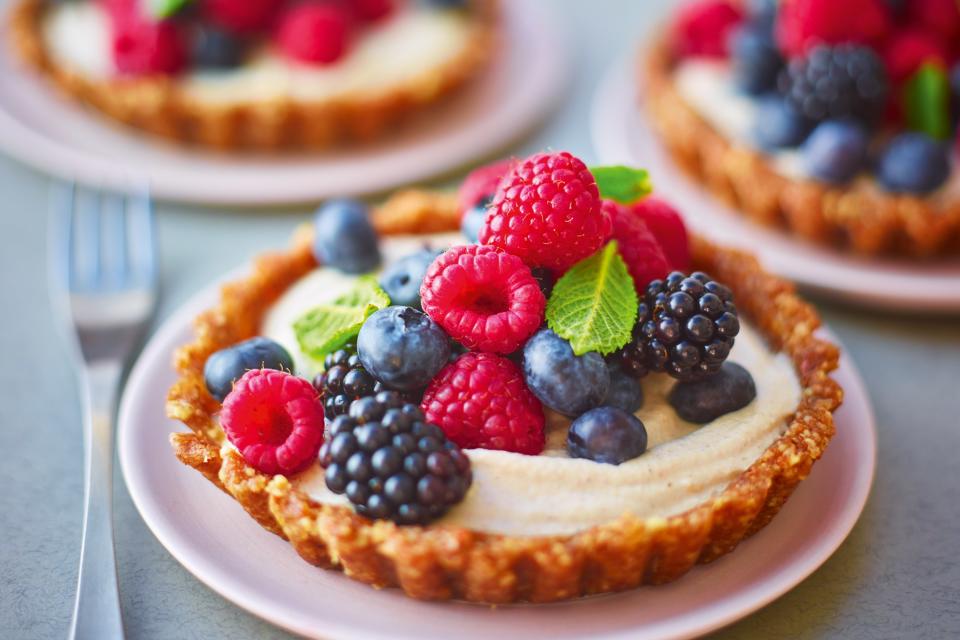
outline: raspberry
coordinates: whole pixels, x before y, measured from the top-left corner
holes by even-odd
[[[782,51],[788,57],[804,56],[816,44],[854,43],[877,45],[887,36],[891,29],[891,17],[882,0],[849,0],[839,3],[834,0],[793,0],[781,4],[776,25],[776,36]]]
[[[153,22],[130,14],[122,17],[117,16],[114,21],[114,32],[112,44],[113,59],[117,70],[122,73],[136,75],[161,74],[172,74],[181,71],[186,64],[187,56],[184,40],[176,25],[171,22]]]
[[[486,199],[492,199],[502,178],[511,170],[516,163],[515,159],[507,158],[475,169],[468,174],[461,185],[458,194],[458,202],[462,219],[470,210]]]
[[[597,251],[609,236],[611,229],[610,217],[601,209],[599,193],[594,178],[582,161],[566,152],[533,155],[517,165],[501,182],[479,236],[481,243],[498,247],[520,258],[530,267],[546,267],[556,272],[563,272],[575,263]]]
[[[520,368],[507,358],[489,353],[466,353],[442,370],[427,388],[421,406],[428,420],[440,426],[449,438],[464,448],[480,448],[508,451],[530,455],[539,455],[545,446],[545,419],[543,409],[539,401],[528,388]]]
[[[292,474],[307,468],[316,457],[323,440],[324,426],[324,411],[316,390],[309,382],[286,372],[267,369],[254,369],[244,374],[225,398],[220,416],[220,423],[228,439],[239,451],[248,464],[265,474]]]
[[[387,17],[394,9],[394,0],[355,0],[349,4],[355,18],[363,22],[375,22]]]
[[[945,66],[950,57],[949,49],[942,39],[935,33],[911,27],[896,32],[889,40],[883,50],[883,59],[889,76],[892,82],[899,84],[906,80],[924,63],[930,61],[936,61]]]
[[[541,325],[546,303],[545,298],[530,270],[520,259],[497,248],[479,245],[462,245],[451,249],[435,260],[428,270],[421,288],[421,298],[424,311],[453,338],[469,349],[507,354],[517,350]]]
[[[223,28],[239,33],[247,33],[255,31],[267,30],[271,27],[280,3],[275,0],[202,0],[202,13],[207,20]]]
[[[632,212],[643,220],[660,245],[671,269],[685,272],[689,270],[691,263],[688,233],[682,218],[675,208],[666,202],[658,198],[648,196],[631,207]]]
[[[698,56],[724,58],[728,55],[728,40],[733,29],[742,22],[744,16],[739,7],[725,0],[701,0],[687,5],[679,10],[673,26],[674,40],[681,56]]]
[[[349,46],[351,37],[351,19],[344,9],[332,4],[303,4],[294,6],[281,16],[276,38],[281,49],[289,58],[309,63],[326,64],[334,62],[343,56]]]
[[[960,5],[954,0],[911,0],[907,4],[906,8],[908,20],[922,29],[936,34],[950,42],[956,42],[960,37]]]
[[[610,214],[613,220],[613,237],[617,240],[619,253],[624,260],[634,281],[635,288],[640,291],[652,280],[666,276],[670,271],[670,266],[658,241],[642,219],[632,213],[629,209],[611,201],[604,201],[604,207]]]

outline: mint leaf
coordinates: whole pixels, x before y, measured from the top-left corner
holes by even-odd
[[[592,351],[608,354],[620,348],[631,339],[632,330],[638,313],[638,298],[632,279],[622,258],[618,253],[616,241],[611,241],[603,249],[576,264],[559,279],[552,292],[546,308],[546,318],[549,328],[570,342],[575,354],[580,355]]]
[[[390,305],[390,300],[386,293],[381,289],[373,276],[363,276],[358,278],[353,288],[329,303],[320,304],[305,313],[294,322],[293,329],[301,350],[313,359],[320,361],[328,354],[338,349],[357,336],[364,321],[376,311]]]
[[[923,133],[935,139],[947,139],[950,135],[950,115],[949,111],[950,87],[946,72],[939,64],[926,62],[908,79],[903,91],[904,110],[909,128]]]
[[[633,168],[621,165],[614,166],[607,166],[591,167],[590,170],[594,177],[602,198],[613,200],[622,204],[633,204],[651,192],[652,187],[647,170]]]
[[[191,0],[149,0],[150,13],[155,17],[162,19],[171,17],[183,9]]]

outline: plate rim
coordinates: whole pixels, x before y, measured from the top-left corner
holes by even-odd
[[[190,328],[193,318],[215,301],[222,283],[242,272],[244,268],[238,268],[193,295],[164,321],[149,341],[132,369],[120,403],[117,426],[117,448],[123,478],[133,502],[150,531],[171,555],[199,581],[235,605],[283,629],[309,637],[326,637],[375,638],[375,633],[360,632],[354,627],[326,619],[324,629],[308,626],[305,619],[297,620],[297,613],[273,610],[250,590],[218,579],[223,572],[213,563],[189,549],[181,549],[173,518],[163,519],[162,510],[150,510],[147,482],[134,471],[135,458],[132,431],[136,423],[137,396],[146,393],[147,379],[156,366],[170,366],[171,347],[176,347],[176,337]],[[877,456],[877,434],[875,413],[860,373],[834,333],[826,325],[819,330],[841,347],[841,363],[834,376],[842,379],[845,392],[845,404],[856,404],[866,423],[858,426],[865,438],[859,445],[865,459],[859,460],[851,492],[842,510],[815,549],[800,558],[795,557],[770,576],[691,614],[663,621],[643,630],[643,638],[667,640],[695,637],[721,628],[758,610],[786,593],[812,574],[840,547],[858,520],[869,498],[874,480]],[[595,637],[607,638],[637,637],[637,631],[611,631]],[[760,595],[756,595],[760,588],[767,589]]]

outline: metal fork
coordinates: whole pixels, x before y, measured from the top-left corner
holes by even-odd
[[[85,495],[80,567],[70,638],[82,640],[123,638],[113,541],[112,512],[113,421],[120,378],[145,329],[155,306],[157,287],[156,251],[152,205],[147,192],[132,197],[87,190],[71,184],[60,186],[55,192],[50,225],[51,299],[58,312],[73,356],[83,407]]]

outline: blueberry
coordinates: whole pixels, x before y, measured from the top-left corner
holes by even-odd
[[[737,29],[731,37],[731,63],[734,82],[738,88],[750,95],[758,95],[776,88],[778,76],[784,64],[783,58],[780,54],[768,25],[749,23]]]
[[[643,404],[644,398],[642,388],[639,380],[624,373],[619,365],[615,363],[608,363],[610,374],[610,387],[602,404],[615,407],[634,414]]]
[[[812,125],[809,121],[788,103],[778,96],[768,96],[759,101],[754,128],[754,134],[760,147],[769,150],[775,150],[781,148],[795,147],[802,143],[810,131]]]
[[[227,69],[237,67],[242,63],[245,52],[244,41],[238,36],[227,31],[206,25],[197,27],[193,37],[192,48],[192,59],[194,66],[199,68],[218,69]]]
[[[365,273],[373,270],[379,266],[381,260],[377,235],[369,219],[367,206],[357,201],[344,199],[328,201],[318,209],[315,218],[314,254],[320,263],[336,268],[347,273]]]
[[[390,298],[392,304],[412,307],[416,309],[421,309],[420,288],[427,270],[432,263],[442,252],[429,249],[424,249],[415,253],[402,258],[385,269],[380,278],[380,285]]]
[[[449,338],[438,325],[424,313],[413,308],[401,306],[391,306],[376,312],[365,321],[358,336],[357,347],[361,362],[366,370],[388,387],[404,391],[422,389],[448,361],[450,350]]]
[[[222,402],[232,389],[235,382],[248,370],[264,368],[292,372],[294,367],[293,360],[285,348],[274,341],[264,337],[255,337],[214,353],[208,357],[204,367],[204,376],[206,387],[213,397]]]
[[[461,234],[471,243],[477,243],[480,231],[484,224],[486,217],[487,210],[485,204],[481,203],[468,211],[464,216],[461,222]]]
[[[776,19],[778,8],[778,0],[747,0],[746,5],[747,11],[749,15],[751,23],[762,25],[772,30],[774,24]]]
[[[951,68],[949,79],[952,96],[952,112],[951,110],[952,121],[956,128],[960,115],[960,62],[958,62]]]
[[[668,401],[680,417],[686,421],[701,424],[710,422],[723,415],[740,409],[751,403],[756,396],[756,388],[752,377],[748,371],[736,363],[725,362],[717,373],[702,380],[691,382],[678,382],[669,393]]]
[[[588,411],[572,422],[567,435],[567,449],[570,456],[576,458],[585,458],[597,462],[617,465],[643,454],[647,446],[647,432],[642,422],[634,415],[616,407],[603,406]]]
[[[833,184],[843,184],[855,177],[865,165],[867,156],[868,136],[862,127],[852,121],[827,121],[818,125],[810,135],[803,147],[804,164],[809,175],[819,180]]]
[[[910,132],[898,135],[890,142],[882,153],[878,163],[877,176],[882,185],[891,192],[927,193],[939,188],[950,174],[949,154],[946,146],[921,133]]]
[[[604,359],[596,352],[575,356],[569,343],[549,329],[542,329],[527,342],[524,348],[523,368],[526,382],[531,391],[548,407],[563,414],[573,417],[599,405],[607,395],[610,384],[610,374]]]

